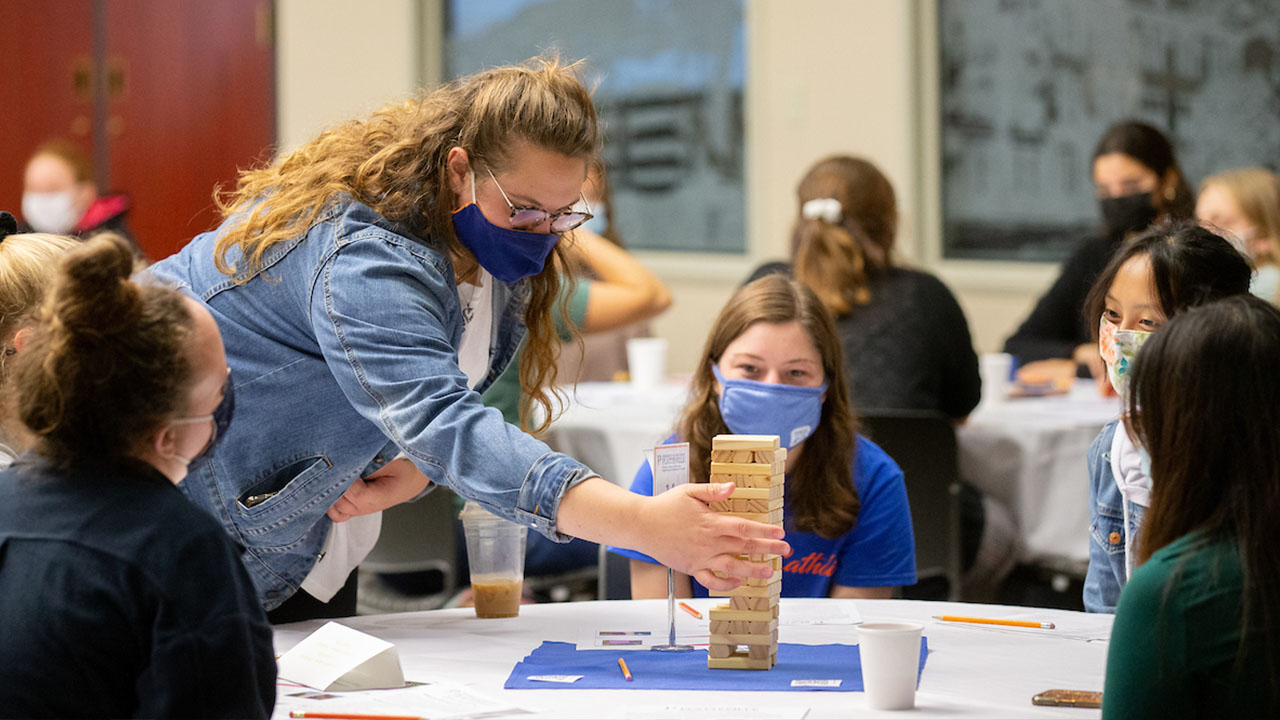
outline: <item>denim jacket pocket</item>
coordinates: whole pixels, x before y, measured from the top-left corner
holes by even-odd
[[[313,485],[334,466],[326,455],[316,455],[293,460],[270,472],[261,480],[236,497],[235,503],[237,512],[245,522],[241,523],[241,530],[248,535],[260,536],[273,532],[324,500],[331,493],[317,492]]]
[[[1128,535],[1125,531],[1122,511],[1118,508],[1113,508],[1099,503],[1090,527],[1090,532],[1093,542],[1109,555],[1124,555]]]

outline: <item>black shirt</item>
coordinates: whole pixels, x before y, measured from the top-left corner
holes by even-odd
[[[145,463],[132,461],[90,468],[56,469],[34,454],[26,454],[0,477],[0,717],[269,717],[274,704],[276,671],[270,627],[233,544],[213,519],[190,502],[169,480]]]
[[[1080,345],[1093,342],[1092,333],[1099,319],[1089,320],[1083,317],[1085,300],[1091,288],[1119,245],[1119,239],[1115,237],[1095,236],[1082,240],[1071,256],[1063,263],[1060,275],[1045,295],[1041,297],[1030,315],[1005,343],[1004,351],[1018,357],[1019,364],[1053,358],[1072,358],[1075,348]],[[1087,369],[1082,369],[1083,376],[1089,375]]]
[[[968,416],[980,399],[981,381],[966,319],[954,296],[940,280],[924,272],[895,267],[872,276],[869,283],[870,301],[865,305],[855,306],[851,313],[836,318],[853,405],[860,412],[901,409],[938,411],[954,419]],[[788,274],[792,271],[788,263],[769,263],[755,270],[749,281],[773,272]]]

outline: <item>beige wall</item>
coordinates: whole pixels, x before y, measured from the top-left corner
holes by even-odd
[[[673,289],[674,308],[654,323],[655,333],[671,340],[671,371],[690,372],[715,314],[748,272],[762,260],[785,256],[794,208],[793,189],[806,168],[823,155],[839,152],[866,156],[880,166],[898,190],[903,218],[899,253],[910,262],[940,274],[955,291],[969,319],[978,351],[996,350],[1053,275],[1053,269],[1041,266],[991,268],[983,265],[938,262],[931,163],[930,118],[935,109],[928,96],[935,81],[921,29],[929,27],[934,0],[748,0],[747,180],[749,253],[745,258],[652,254],[643,255]],[[409,0],[350,3],[337,0],[278,0],[279,133],[282,147],[293,147],[330,123],[352,117],[411,91],[434,70],[423,66],[422,35],[424,6]]]

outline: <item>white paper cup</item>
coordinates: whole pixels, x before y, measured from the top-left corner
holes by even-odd
[[[981,393],[982,400],[988,403],[1001,401],[1007,398],[1011,387],[1012,357],[1009,353],[987,353],[982,355],[980,359]]]
[[[869,623],[858,626],[862,676],[868,707],[877,710],[901,710],[914,708],[923,625],[911,623]]]
[[[664,382],[666,375],[667,340],[663,338],[633,338],[627,340],[626,348],[630,381],[636,389],[651,389],[659,386]]]

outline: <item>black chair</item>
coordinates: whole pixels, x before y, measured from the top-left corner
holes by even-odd
[[[918,583],[902,590],[905,598],[960,600],[961,588],[960,491],[955,431],[951,420],[937,412],[882,410],[861,414],[862,433],[885,451],[903,470],[914,530]],[[947,587],[941,597],[933,590],[942,579]]]
[[[377,543],[360,565],[358,604],[358,614],[374,614],[437,609],[444,605],[454,591],[457,582],[455,526],[457,512],[453,501],[454,495],[448,488],[438,487],[419,500],[394,506],[383,512],[381,529]],[[438,575],[440,588],[428,594],[407,595],[386,583],[384,575],[427,574]]]

